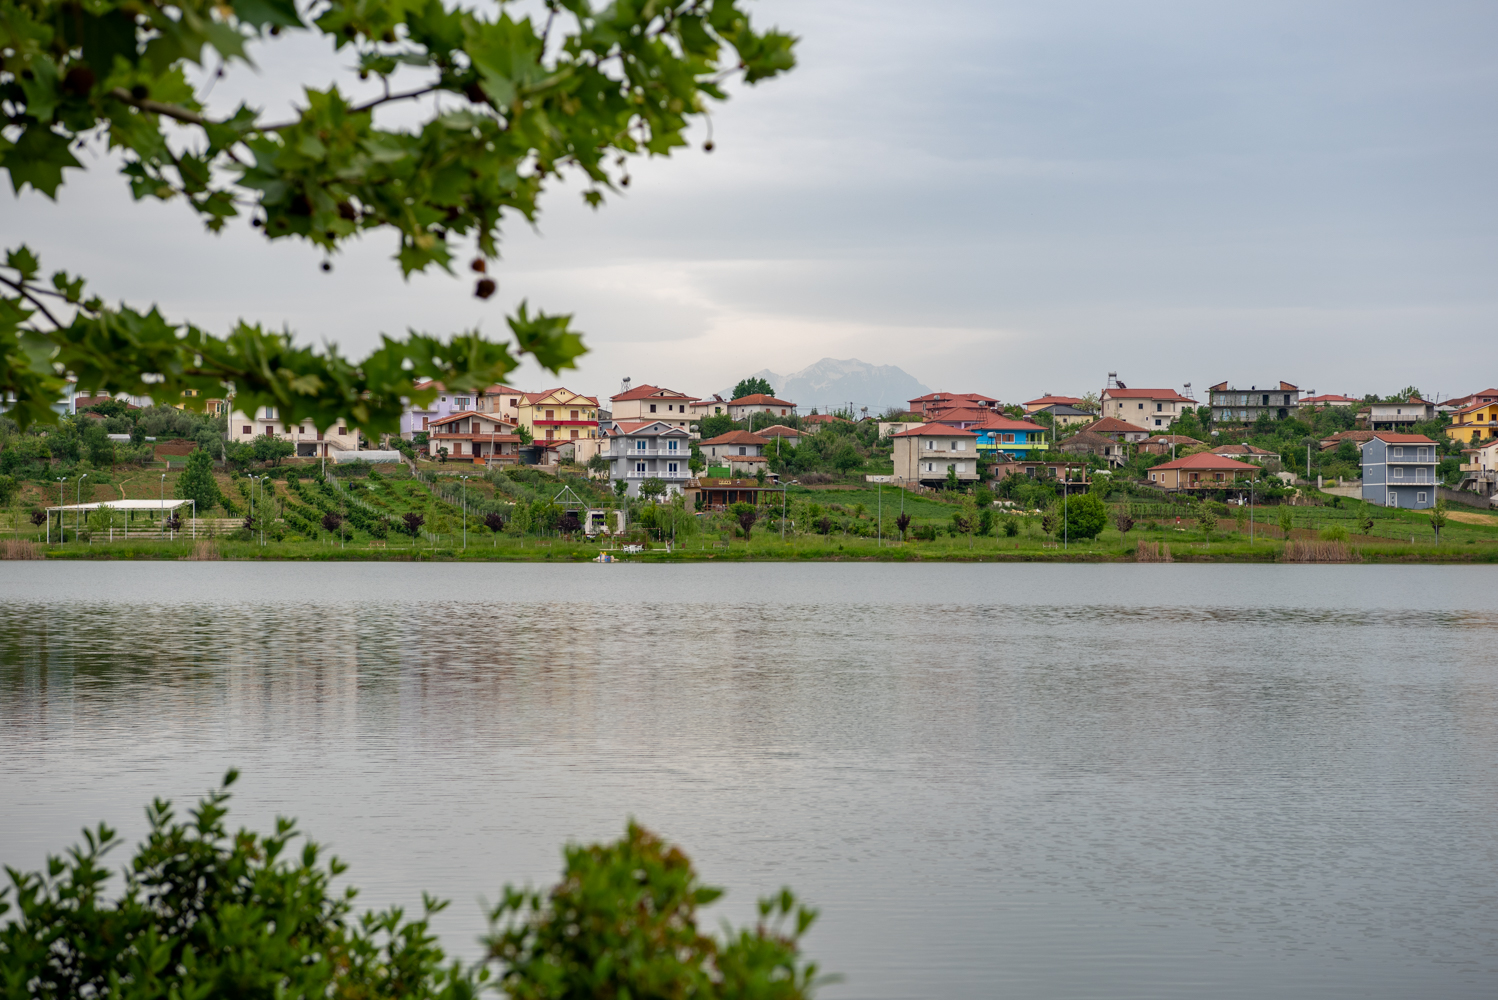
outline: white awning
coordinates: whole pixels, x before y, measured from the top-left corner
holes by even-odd
[[[149,500],[139,499],[130,499],[47,507],[47,511],[91,511],[106,507],[113,510],[128,511],[151,511],[172,510],[192,504],[192,500],[168,498],[164,500],[156,499]]]
[[[365,450],[361,451],[343,450],[335,450],[330,455],[336,465],[361,461],[374,464],[400,463],[405,460],[399,451],[391,450]]]

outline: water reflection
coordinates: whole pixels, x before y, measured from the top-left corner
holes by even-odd
[[[201,789],[230,762],[246,770],[245,810],[292,812],[349,858],[370,902],[412,901],[423,886],[457,898],[443,933],[462,948],[478,930],[473,899],[507,880],[549,878],[562,839],[609,835],[632,813],[685,842],[742,911],[753,891],[791,882],[827,909],[813,947],[849,980],[828,996],[1329,996],[1488,995],[1498,969],[1498,722],[1493,655],[1498,606],[1462,571],[1248,567],[675,567],[605,576],[595,567],[399,567],[400,578],[372,577],[366,568],[188,567],[43,567],[0,577],[0,786],[6,861],[34,864],[89,819],[128,819],[149,796]]]

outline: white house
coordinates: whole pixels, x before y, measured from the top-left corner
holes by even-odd
[[[229,423],[229,441],[252,444],[257,437],[265,436],[283,439],[295,444],[297,457],[329,457],[335,452],[358,450],[360,437],[357,428],[350,427],[344,419],[325,430],[319,430],[306,420],[296,424],[288,424],[278,416],[276,407],[259,407],[250,415],[236,409],[231,413]]]
[[[796,415],[796,404],[766,394],[752,394],[747,396],[737,398],[728,402],[727,407],[730,418],[735,421],[745,420],[760,412],[781,417]]]

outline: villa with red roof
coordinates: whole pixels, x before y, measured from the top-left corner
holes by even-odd
[[[978,393],[956,393],[934,392],[908,400],[909,411],[921,416],[930,416],[933,410],[954,407],[964,407],[994,411],[998,409],[999,401]]]
[[[1074,407],[1080,407],[1084,400],[1080,397],[1063,396],[1046,393],[1042,397],[1029,401],[1023,404],[1027,413],[1034,413],[1052,406],[1058,405]]]
[[[545,441],[594,438],[599,436],[598,419],[598,403],[595,397],[583,396],[565,388],[557,388],[543,392],[522,394],[519,401],[517,417],[520,425],[530,431],[534,440]]]
[[[796,416],[796,404],[765,394],[752,394],[747,396],[737,398],[728,402],[728,415],[733,421],[746,420],[759,413],[765,413],[776,417]]]
[[[1134,423],[1112,417],[1104,417],[1083,429],[1118,442],[1135,443],[1142,442],[1151,436],[1151,431]]]
[[[428,424],[428,450],[431,457],[439,457],[444,449],[450,460],[492,465],[517,462],[520,438],[515,432],[516,424],[501,414],[490,414],[469,410],[430,420]]]
[[[1426,509],[1434,506],[1437,487],[1436,473],[1438,460],[1436,442],[1422,435],[1382,431],[1375,433],[1362,448],[1362,499],[1382,506],[1412,509]]]
[[[954,474],[960,483],[978,482],[976,435],[973,431],[937,424],[915,425],[892,435],[894,475],[897,482],[915,482],[934,486],[947,482],[949,473]]]
[[[1313,396],[1301,397],[1298,404],[1302,407],[1343,407],[1360,406],[1364,403],[1364,399],[1334,394],[1323,394]]]
[[[684,430],[691,431],[691,425],[695,420],[691,408],[700,399],[677,391],[646,384],[627,389],[611,398],[612,416],[613,421],[637,422],[642,421],[663,421]]]
[[[1161,433],[1189,409],[1194,409],[1197,402],[1171,389],[1131,389],[1123,387],[1108,387],[1100,395],[1102,417],[1112,417],[1147,429],[1152,433]]]
[[[1262,470],[1253,465],[1205,452],[1203,452],[1152,467],[1149,471],[1149,479],[1152,485],[1168,491],[1193,491],[1231,489],[1236,482],[1253,480],[1263,475]]]

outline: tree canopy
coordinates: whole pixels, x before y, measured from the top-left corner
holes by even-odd
[[[732,399],[738,399],[754,394],[774,395],[774,391],[768,380],[761,377],[750,377],[741,380],[735,387],[732,394]]]
[[[178,202],[215,232],[244,217],[269,240],[302,239],[333,255],[347,241],[373,229],[391,232],[402,273],[453,266],[471,244],[476,296],[492,296],[502,216],[507,211],[534,222],[544,187],[565,173],[581,175],[589,205],[628,185],[631,157],[670,154],[735,74],[751,85],[793,67],[793,36],[753,28],[739,0],[667,0],[593,7],[589,0],[544,0],[545,19],[512,16],[510,0],[484,12],[445,7],[439,0],[317,0],[304,7],[287,0],[0,0],[0,166],[17,194],[30,187],[53,199],[69,172],[84,167],[75,153],[92,147],[116,150],[133,197]],[[0,391],[17,399],[9,414],[22,425],[56,420],[52,406],[72,375],[82,388],[146,395],[199,407],[230,385],[241,409],[274,405],[289,424],[306,419],[323,428],[344,417],[372,434],[396,430],[405,398],[423,406],[435,391],[417,391],[416,382],[432,378],[452,389],[478,389],[502,380],[526,353],[553,373],[573,366],[585,347],[569,316],[531,310],[523,301],[507,322],[514,342],[493,342],[479,333],[384,335],[380,347],[360,361],[295,344],[292,335],[244,321],[221,337],[150,308],[108,303],[87,292],[84,278],[59,269],[44,281],[42,264],[26,245],[9,247],[0,274]],[[358,78],[320,90],[305,86],[297,113],[277,121],[245,103],[228,112],[211,109],[207,91],[224,72],[250,65],[255,48],[296,33],[322,33],[349,59]],[[418,118],[412,127],[381,124],[380,112],[392,107]]]

